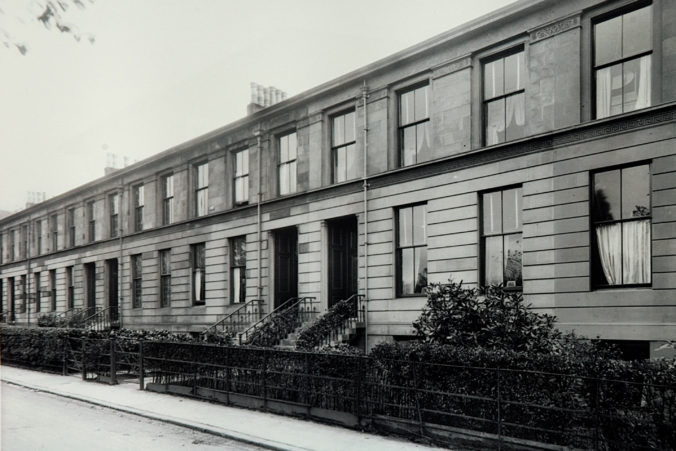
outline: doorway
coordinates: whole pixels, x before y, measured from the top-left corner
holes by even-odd
[[[298,296],[298,258],[297,247],[298,241],[297,230],[294,226],[293,228],[277,230],[274,235],[275,256],[274,269],[274,308],[277,308],[290,298],[294,298]]]
[[[358,225],[356,216],[350,216],[328,222],[329,242],[329,283],[328,292],[329,296],[328,303],[329,308],[341,300],[347,299],[358,292]]]
[[[111,321],[118,321],[118,261],[116,258],[106,260],[105,265],[106,263],[107,284],[108,304]]]

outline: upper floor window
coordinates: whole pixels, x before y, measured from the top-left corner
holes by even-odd
[[[109,195],[110,231],[110,237],[114,238],[118,236],[119,226],[119,195],[116,193]]]
[[[91,242],[95,241],[96,224],[95,213],[95,201],[89,201],[86,206],[88,226],[88,241]]]
[[[652,38],[652,4],[594,24],[594,63],[596,102],[596,118],[602,118],[651,106],[651,72],[653,43]]]
[[[191,256],[192,278],[192,296],[193,304],[199,305],[205,303],[205,244],[202,243],[191,245]]]
[[[481,236],[483,255],[483,285],[502,285],[509,288],[522,288],[522,187],[516,187],[484,193],[481,200],[482,206],[482,231]]]
[[[164,226],[174,222],[174,178],[173,174],[162,176],[162,220]]]
[[[75,209],[70,207],[67,211],[67,225],[69,232],[69,246],[74,248],[76,241],[76,237],[75,214]]]
[[[209,183],[208,170],[208,162],[195,165],[195,200],[194,198],[195,206],[195,216],[202,216],[208,214],[208,187]]]
[[[0,264],[4,263],[4,236],[1,232],[0,235]]]
[[[295,193],[297,189],[297,168],[296,164],[297,152],[297,135],[295,131],[279,138],[279,165],[278,169],[279,179],[279,194],[283,195]]]
[[[171,297],[171,260],[170,262],[171,253],[171,249],[159,250],[160,276],[160,307],[167,307],[170,305]]]
[[[483,98],[484,106],[484,139],[487,146],[524,137],[525,113],[525,63],[524,49],[516,51],[485,62],[483,66],[484,88]]]
[[[249,199],[249,152],[247,149],[234,153],[234,166],[235,170],[234,183],[235,205],[242,205],[247,203]]]
[[[144,226],[144,206],[145,202],[144,189],[144,185],[140,184],[133,187],[134,211],[135,227],[135,231],[142,231]]]
[[[14,261],[16,257],[15,251],[16,241],[16,232],[15,230],[11,230],[9,234],[9,259],[10,261]]]
[[[42,220],[37,220],[35,226],[36,249],[36,253],[39,255],[43,253],[42,237],[43,235],[43,224]]]
[[[429,121],[428,90],[428,85],[424,85],[401,93],[399,96],[399,134],[400,156],[400,165],[405,166],[415,164],[419,161],[423,161],[424,153],[429,151],[430,141]]]
[[[131,255],[132,297],[132,308],[140,308],[142,305],[142,254]]]
[[[35,306],[36,312],[41,312],[41,297],[42,293],[41,286],[41,272],[34,272],[34,284],[35,302]],[[26,302],[30,302],[29,298]]]
[[[57,214],[52,214],[50,217],[50,224],[51,246],[51,251],[53,252],[57,251],[58,247],[58,218]]]
[[[359,173],[357,164],[355,112],[351,111],[333,117],[331,123],[331,129],[332,137],[331,141],[333,165],[333,173],[334,183],[337,183],[357,178]]]
[[[397,214],[397,240],[396,244],[397,270],[397,295],[413,295],[422,293],[423,288],[427,285],[427,255],[426,232],[426,204],[398,208]]]
[[[593,233],[592,278],[594,286],[647,285],[651,283],[651,218],[650,169],[648,164],[634,166],[598,172],[592,175],[592,219]]]
[[[242,236],[243,237],[232,238],[230,241],[231,265],[231,303],[238,303],[245,302],[246,292],[246,237]]]
[[[21,228],[22,238],[21,257],[23,258],[27,258],[28,256],[29,230],[28,225],[23,225]]]

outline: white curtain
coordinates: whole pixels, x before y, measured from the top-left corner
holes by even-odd
[[[651,225],[650,220],[637,220],[623,223],[622,244],[623,251],[622,255],[624,272],[623,279],[623,284],[639,284],[650,283],[651,271],[650,246],[651,236]]]
[[[612,83],[611,82],[611,72],[609,67],[596,71],[596,118],[602,118],[610,116],[611,96]]]
[[[202,301],[202,294],[201,290],[202,286],[202,278],[203,276],[201,268],[195,268],[194,273],[194,301]]]
[[[604,274],[609,285],[617,285],[621,283],[622,277],[622,263],[621,259],[622,251],[621,247],[622,243],[621,237],[622,231],[622,224],[616,223],[614,224],[600,225],[596,227],[596,235],[599,254]]]
[[[638,78],[638,90],[635,108],[638,109],[649,107],[651,104],[651,56],[645,56],[640,59],[640,70]]]

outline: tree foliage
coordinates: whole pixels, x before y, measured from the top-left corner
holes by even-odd
[[[31,2],[19,2],[0,0],[0,39],[4,47],[8,49],[15,49],[24,56],[28,51],[29,47],[24,34],[28,24],[38,22],[47,29],[70,35],[77,41],[85,40],[94,43],[95,38],[92,33],[80,31],[72,11],[85,9],[88,5],[93,4],[95,0],[35,0]]]

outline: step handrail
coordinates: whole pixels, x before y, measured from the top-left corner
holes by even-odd
[[[220,325],[223,331],[225,331],[225,324],[232,321],[236,316],[242,316],[243,311],[246,312],[243,316],[257,315],[259,320],[261,319],[262,307],[265,304],[263,299],[253,299],[236,308],[233,312],[230,313],[220,320],[205,329],[202,333],[204,336],[212,331],[216,334]],[[250,313],[249,312],[249,307],[253,307],[255,311]]]
[[[243,331],[238,334],[238,341],[240,345],[248,341],[252,333],[269,322],[275,317],[291,309],[296,308],[301,304],[307,303],[307,301],[317,299],[314,297],[309,296],[305,297],[294,297],[290,298],[284,302],[278,307]],[[301,313],[308,313],[307,310]],[[298,316],[300,316],[300,309]],[[299,320],[297,316],[296,321]]]

